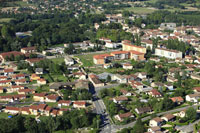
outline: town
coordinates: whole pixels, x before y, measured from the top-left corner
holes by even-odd
[[[44,1],[39,3],[33,0],[29,0],[14,3],[18,5],[24,4],[24,7],[7,7],[7,3],[2,4],[0,19],[0,132],[14,132],[18,126],[17,132],[33,131],[36,132],[79,132],[124,133],[128,133],[132,132],[137,133],[169,133],[173,132],[178,133],[200,132],[200,59],[199,55],[200,51],[200,24],[196,18],[180,17],[182,15],[188,15],[186,9],[175,14],[169,11],[157,10],[156,5],[150,4],[153,8],[151,13],[142,14],[124,10],[120,11],[116,9],[136,7],[142,4],[142,10],[149,3],[135,2],[123,2],[117,1],[113,4],[112,2],[106,5],[94,0],[89,5],[86,0],[81,2],[67,0],[62,2]],[[7,22],[2,22],[1,19],[7,15],[9,15]],[[18,123],[12,127],[4,127],[10,123]],[[198,16],[197,5],[193,8]],[[87,11],[89,7],[93,11]],[[19,126],[21,123],[26,123],[22,126]],[[66,13],[65,10],[73,11]],[[56,16],[56,12],[61,14]],[[19,14],[24,14],[19,18]],[[151,10],[149,7],[147,12]],[[177,17],[181,19],[173,19]]]

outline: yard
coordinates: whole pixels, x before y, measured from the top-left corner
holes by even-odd
[[[9,22],[14,18],[0,18],[0,23],[5,23]]]
[[[125,10],[132,11],[137,14],[149,14],[157,10],[158,9],[147,7],[131,7],[129,8],[125,8]]]
[[[8,116],[12,116],[9,114],[1,112],[0,115],[0,119],[8,119]]]
[[[51,61],[52,61],[56,64],[62,64],[64,62],[64,58],[62,57],[58,58],[51,59]]]

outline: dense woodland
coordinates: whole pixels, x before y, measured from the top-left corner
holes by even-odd
[[[69,131],[71,129],[76,129],[86,127],[97,128],[98,124],[98,123],[102,122],[100,121],[100,117],[90,112],[86,112],[85,110],[75,110],[67,112],[61,117],[62,116],[54,117],[45,117],[39,122],[37,122],[34,118],[27,116],[29,117],[20,116],[22,115],[15,116],[11,119],[0,119],[0,132],[3,133],[8,133],[8,132],[12,133],[17,132],[15,133],[24,132],[36,133],[38,132],[43,133],[48,132],[50,133],[61,130],[65,131]]]

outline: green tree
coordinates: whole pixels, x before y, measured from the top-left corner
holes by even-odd
[[[195,120],[196,118],[196,114],[197,116],[196,111],[193,107],[191,107],[187,109],[186,112],[186,118],[189,120]]]

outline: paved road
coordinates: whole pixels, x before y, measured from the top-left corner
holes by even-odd
[[[116,87],[120,85],[120,83],[116,83],[116,84],[107,85],[100,87],[96,87],[95,90],[97,94],[101,91],[100,90],[107,88],[111,88]]]

